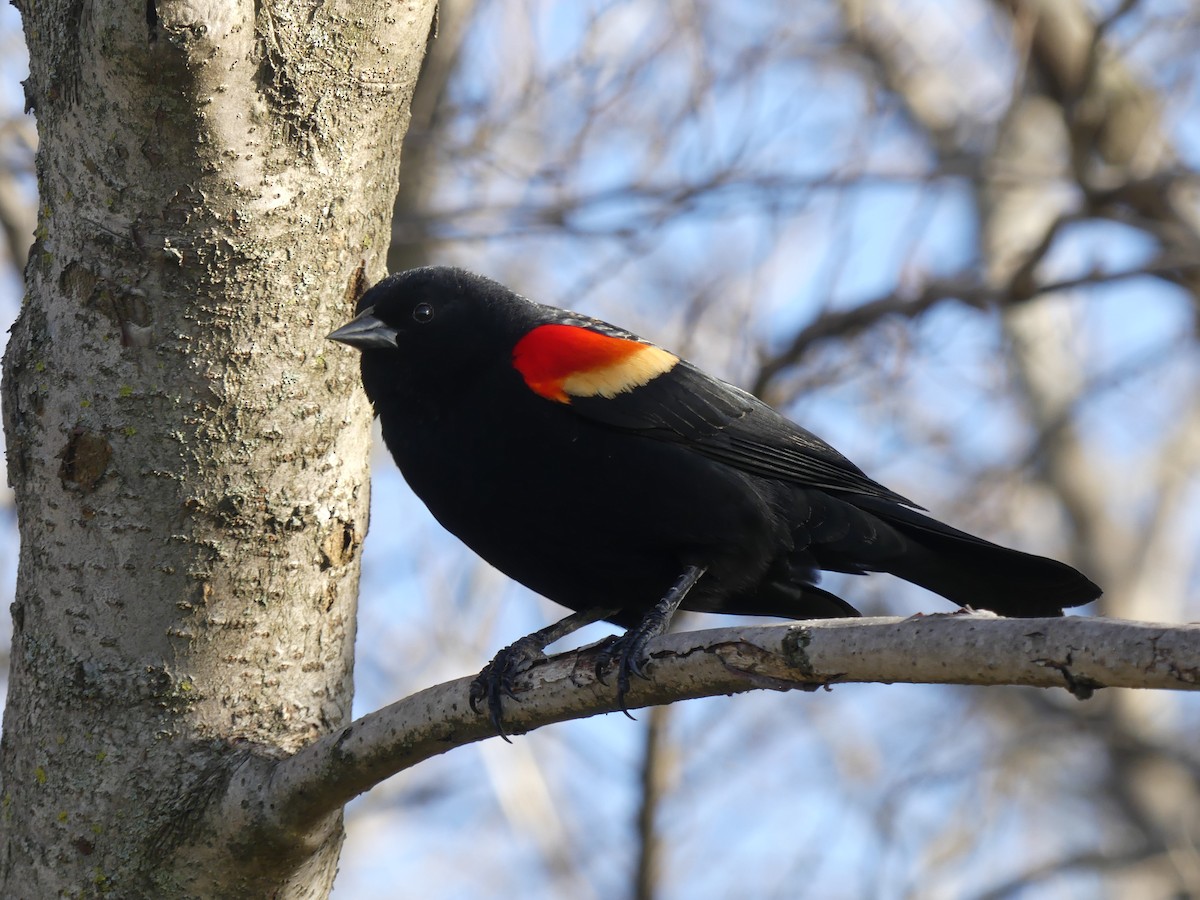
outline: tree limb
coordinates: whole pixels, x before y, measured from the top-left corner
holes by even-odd
[[[838,683],[863,682],[1065,687],[1083,700],[1099,687],[1200,690],[1200,625],[1165,625],[1087,617],[1008,619],[981,612],[910,617],[830,620],[709,630],[668,635],[651,643],[651,681],[635,683],[628,699],[631,708],[758,689],[813,689]],[[278,762],[270,762],[269,778],[233,778],[223,809],[271,833],[307,834],[354,797],[396,773],[449,750],[494,736],[485,718],[469,709],[469,676],[429,688],[365,716]],[[594,675],[595,648],[583,648],[539,663],[518,681],[519,703],[505,701],[505,722],[510,734],[523,733],[548,724],[617,710],[615,686],[600,683]]]
[[[811,348],[824,342],[854,338],[889,318],[917,319],[935,307],[951,301],[976,309],[1003,308],[1047,295],[1094,285],[1103,285],[1148,276],[1182,284],[1186,278],[1200,274],[1200,265],[1191,260],[1162,256],[1130,268],[1113,271],[1092,271],[1061,279],[1036,284],[1030,272],[1049,247],[1048,241],[1030,255],[1007,286],[997,289],[967,275],[945,278],[933,278],[918,288],[892,291],[850,307],[827,310],[798,331],[785,348],[762,362],[750,392],[760,396],[767,392],[772,381],[784,370],[799,363]]]

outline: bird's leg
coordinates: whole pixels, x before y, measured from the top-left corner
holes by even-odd
[[[643,667],[646,646],[650,640],[666,632],[674,615],[684,598],[706,570],[706,566],[689,565],[664,596],[643,618],[641,622],[603,650],[597,662],[596,671],[597,678],[603,682],[602,672],[616,660],[618,667],[617,697],[622,711],[632,719],[625,703],[625,698],[630,688],[631,674],[648,681]]]
[[[470,687],[469,700],[472,711],[479,712],[478,704],[486,699],[489,720],[499,735],[508,742],[502,723],[501,703],[503,695],[518,700],[513,691],[514,680],[535,662],[545,658],[545,647],[579,629],[616,613],[615,609],[588,609],[574,613],[555,623],[522,638],[499,651],[492,660],[473,681]]]

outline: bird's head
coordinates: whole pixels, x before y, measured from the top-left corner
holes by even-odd
[[[426,394],[441,387],[450,388],[474,374],[482,374],[493,366],[506,364],[519,337],[537,324],[543,309],[496,282],[461,269],[449,267],[424,267],[390,275],[369,289],[359,301],[356,318],[329,334],[327,338],[362,350],[363,379],[368,395],[375,401],[383,394],[412,388]]]

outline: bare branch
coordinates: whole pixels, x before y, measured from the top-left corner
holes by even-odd
[[[1200,273],[1200,263],[1163,257],[1132,268],[1116,271],[1094,271],[1067,278],[1033,284],[1026,264],[1022,265],[1007,287],[1000,289],[992,288],[973,276],[932,279],[918,289],[901,289],[845,309],[835,309],[824,312],[797,333],[787,347],[762,363],[751,391],[761,396],[780,372],[801,361],[809,349],[826,341],[851,339],[890,318],[915,319],[945,302],[952,301],[977,309],[1011,306],[1042,296],[1094,285],[1109,284],[1142,277],[1157,277],[1174,283]],[[1028,260],[1034,264],[1046,250],[1039,246]]]
[[[952,300],[983,307],[989,300],[992,292],[973,277],[964,276],[960,278],[931,280],[917,292],[892,292],[849,308],[826,311],[798,332],[784,350],[763,362],[751,391],[761,396],[775,377],[783,370],[799,362],[810,348],[827,340],[852,338],[876,325],[882,320],[896,317],[914,319],[941,303]]]
[[[978,613],[890,618],[835,620],[708,630],[669,635],[651,643],[652,681],[635,684],[628,698],[632,708],[759,689],[813,689],[838,683],[864,682],[1065,687],[1083,699],[1100,687],[1200,690],[1200,625],[1170,626],[1097,618],[1009,619]],[[434,686],[368,715],[271,766],[269,778],[234,777],[221,814],[247,817],[266,833],[307,834],[354,797],[388,777],[443,752],[494,736],[484,716],[473,713],[467,701],[470,677]],[[520,734],[552,723],[616,711],[615,688],[596,680],[594,647],[535,665],[516,685],[523,702],[506,704],[504,715],[509,733]]]
[[[1093,873],[1105,873],[1145,861],[1154,855],[1153,851],[1143,846],[1137,846],[1120,852],[1085,852],[1049,862],[1018,875],[977,896],[974,900],[1001,900],[1028,892],[1030,887],[1074,869],[1083,869]]]

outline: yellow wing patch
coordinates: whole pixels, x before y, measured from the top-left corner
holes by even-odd
[[[568,395],[579,397],[599,396],[610,399],[621,393],[630,391],[671,370],[680,361],[673,354],[652,345],[641,345],[640,349],[622,359],[602,367],[573,373],[561,380],[561,391]]]

